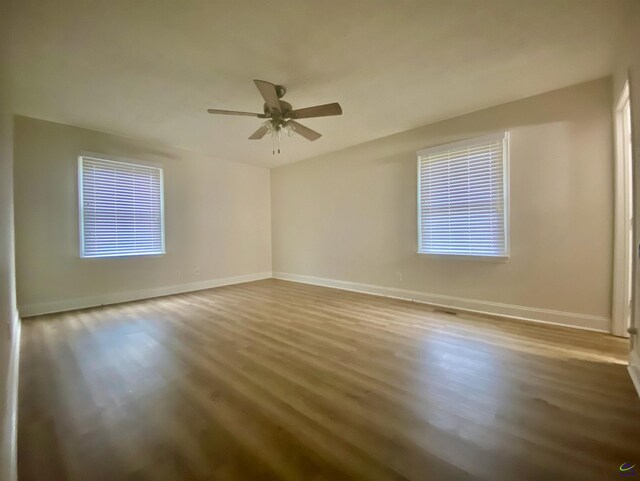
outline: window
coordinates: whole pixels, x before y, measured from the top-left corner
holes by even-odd
[[[79,162],[80,245],[80,257],[105,257],[164,254],[163,189],[163,176],[162,169],[157,167],[103,159],[81,155]]]
[[[418,152],[418,211],[419,253],[429,254],[504,258],[508,257],[507,224],[507,180],[508,132],[426,149]]]

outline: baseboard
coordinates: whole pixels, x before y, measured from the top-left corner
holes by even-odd
[[[611,320],[605,317],[507,304],[415,291],[310,276],[277,272],[273,272],[273,278],[334,288],[411,301],[454,310],[478,314],[490,315],[557,325],[601,332],[610,332]]]
[[[638,394],[640,397],[640,356],[636,349],[630,353],[630,362],[628,368],[631,378]]]
[[[68,299],[57,301],[20,305],[19,309],[23,318],[37,315],[53,313],[98,306],[151,298],[200,290],[271,278],[272,272],[264,272],[209,280],[142,290],[106,294],[88,297]]]
[[[24,305],[20,306],[20,312],[23,318],[39,315],[163,296],[259,280],[273,277],[279,279],[352,291],[422,303],[438,307],[479,314],[505,317],[564,326],[602,332],[610,332],[611,320],[605,317],[493,302],[366,284],[311,276],[277,272],[258,273],[135,291],[114,293],[95,296]]]
[[[11,481],[17,481],[17,424],[19,369],[20,346],[21,322],[16,311],[11,331],[11,343],[7,370],[6,389],[7,396],[5,410],[2,414],[5,418],[3,424],[4,429],[2,433],[1,446],[0,479]]]

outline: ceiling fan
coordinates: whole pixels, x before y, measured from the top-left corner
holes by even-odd
[[[273,142],[273,153],[280,152],[280,138],[283,130],[291,137],[295,132],[310,141],[314,141],[321,137],[321,134],[297,122],[296,119],[341,115],[343,110],[337,102],[294,110],[290,104],[280,99],[287,93],[285,87],[261,80],[253,80],[265,102],[262,113],[258,113],[213,109],[206,110],[212,114],[248,116],[266,119],[260,128],[248,138],[252,140],[259,140],[269,133]]]

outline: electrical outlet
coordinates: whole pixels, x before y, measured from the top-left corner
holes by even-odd
[[[398,271],[397,273],[396,271],[396,279],[398,282],[402,282],[403,281],[403,277],[402,272]]]
[[[195,269],[195,274],[200,274],[200,269],[201,268],[197,267]]]

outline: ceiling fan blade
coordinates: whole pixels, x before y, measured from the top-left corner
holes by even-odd
[[[319,117],[341,115],[342,111],[341,107],[339,103],[331,103],[327,104],[310,107],[294,110],[291,113],[291,117],[297,119]]]
[[[293,129],[297,133],[302,136],[306,138],[307,140],[314,141],[321,137],[321,134],[293,120],[289,120],[288,123]]]
[[[217,109],[208,109],[207,112],[211,114],[233,115],[246,116],[265,118],[264,114],[253,113],[249,112],[234,111]]]
[[[267,126],[263,125],[249,137],[249,139],[254,140],[258,140],[264,137],[264,136],[268,131],[268,130]]]
[[[281,112],[281,107],[279,99],[277,93],[275,85],[269,82],[261,80],[253,80],[256,86],[264,99],[266,104],[269,108],[278,112]]]

